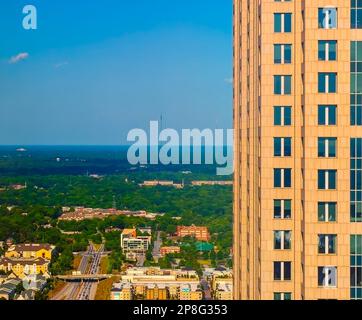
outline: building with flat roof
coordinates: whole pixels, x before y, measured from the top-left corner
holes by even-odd
[[[176,233],[177,237],[181,237],[182,238],[187,236],[194,237],[195,237],[196,240],[201,241],[206,241],[206,242],[210,240],[210,235],[207,227],[191,225],[192,226],[177,226],[177,230]]]
[[[181,248],[178,246],[165,246],[160,248],[160,253],[162,257],[163,255],[163,257],[169,254],[173,254],[182,252],[181,251]]]

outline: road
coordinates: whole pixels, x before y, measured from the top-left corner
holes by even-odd
[[[78,295],[76,299],[77,300],[93,300],[96,290],[98,284],[96,282],[88,281],[84,281],[81,285]],[[97,252],[94,252],[91,263],[90,264],[89,270],[86,274],[98,274],[102,255],[104,251],[104,244],[102,244]]]
[[[146,258],[145,254],[138,254],[137,257],[137,261],[136,266],[139,267],[143,267],[144,265],[144,261],[145,263]]]
[[[202,289],[204,293],[204,300],[212,300],[211,291],[210,285],[209,285],[208,281],[204,278],[202,278],[200,282],[202,287]]]
[[[92,296],[94,296],[97,287],[97,283],[92,282],[88,281],[83,282],[67,283],[65,287],[57,294],[51,300],[91,300]],[[102,244],[97,252],[95,251],[94,246],[90,244],[86,253],[83,254],[78,270],[82,274],[97,274],[99,270],[100,263],[101,257],[104,251],[104,245]]]
[[[160,249],[162,245],[161,234],[161,233],[159,230],[157,233],[157,237],[154,243],[152,254],[155,261],[157,262],[160,257],[161,259]]]

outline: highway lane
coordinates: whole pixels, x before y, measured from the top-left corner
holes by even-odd
[[[81,285],[81,283],[68,283],[59,293],[54,296],[51,300],[74,300],[77,298]],[[83,254],[80,264],[77,270],[83,274],[85,274],[87,271],[88,266],[90,257],[94,254],[94,248],[92,244],[90,244],[87,250],[88,251]]]
[[[84,281],[81,285],[78,295],[76,300],[90,300],[91,298],[91,293],[96,291],[97,283],[90,281]],[[97,252],[94,252],[92,258],[89,269],[87,273],[88,274],[98,274],[100,266],[101,258],[104,252],[104,244],[102,244]]]

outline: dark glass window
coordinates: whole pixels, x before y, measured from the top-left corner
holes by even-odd
[[[354,29],[362,29],[362,1],[360,0],[351,0],[351,28]]]
[[[318,221],[321,222],[336,222],[337,216],[337,203],[335,202],[319,202],[318,205]]]
[[[335,190],[336,188],[337,170],[318,170],[318,189],[323,190]]]
[[[279,281],[287,281],[291,280],[291,262],[281,262],[277,261],[279,262],[274,262],[274,280]]]
[[[320,40],[318,43],[318,59],[321,61],[333,61],[337,60],[337,41],[331,40],[325,41],[327,40]]]
[[[330,234],[326,235],[322,234],[318,236],[319,241],[318,244],[318,253],[321,254],[336,254],[337,246],[337,235]]]
[[[274,32],[279,33],[290,33],[292,29],[292,14],[290,13],[275,13],[274,16]]]
[[[318,92],[321,93],[336,93],[337,89],[337,74],[335,73],[319,73],[318,76]]]
[[[337,138],[318,138],[318,157],[322,157],[331,158],[336,157],[337,151]]]
[[[352,41],[351,44],[351,82],[350,80],[351,88],[350,87],[351,94],[350,100],[351,108],[351,125],[362,126],[362,41]]]
[[[329,106],[330,105],[319,105],[318,108],[318,125],[336,125],[337,123],[337,106],[333,105]]]

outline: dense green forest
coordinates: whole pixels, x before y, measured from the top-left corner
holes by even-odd
[[[175,232],[177,225],[203,225],[209,227],[213,243],[218,248],[216,256],[203,257],[216,261],[230,261],[230,250],[232,243],[232,186],[212,186],[192,187],[189,183],[193,180],[226,180],[232,177],[216,177],[213,169],[205,166],[177,167],[131,168],[124,160],[118,158],[113,150],[105,152],[83,151],[79,154],[71,150],[61,153],[61,161],[55,161],[58,151],[34,151],[31,155],[5,152],[3,157],[0,149],[0,241],[11,237],[17,242],[47,242],[57,245],[59,254],[52,266],[52,272],[58,273],[70,270],[72,266],[72,252],[85,250],[89,240],[99,244],[105,237],[107,250],[112,251],[110,258],[110,268],[119,268],[122,258],[119,249],[119,234],[107,234],[103,231],[110,226],[119,227],[150,226],[155,230],[171,233]],[[142,210],[165,214],[153,221],[132,217],[114,217],[103,220],[91,220],[79,222],[58,222],[57,218],[61,215],[63,206],[80,206],[96,208],[111,208],[116,204],[117,209]],[[185,186],[182,190],[171,187],[139,187],[143,180],[171,180],[177,183],[184,182]],[[192,245],[183,249],[184,254],[182,258],[186,265],[194,265],[194,247]],[[15,184],[27,185],[25,189],[15,190],[10,187]],[[104,175],[100,179],[89,176],[94,173]],[[160,263],[169,264],[168,260]],[[173,219],[181,216],[181,220]],[[76,234],[64,233],[70,231]]]

